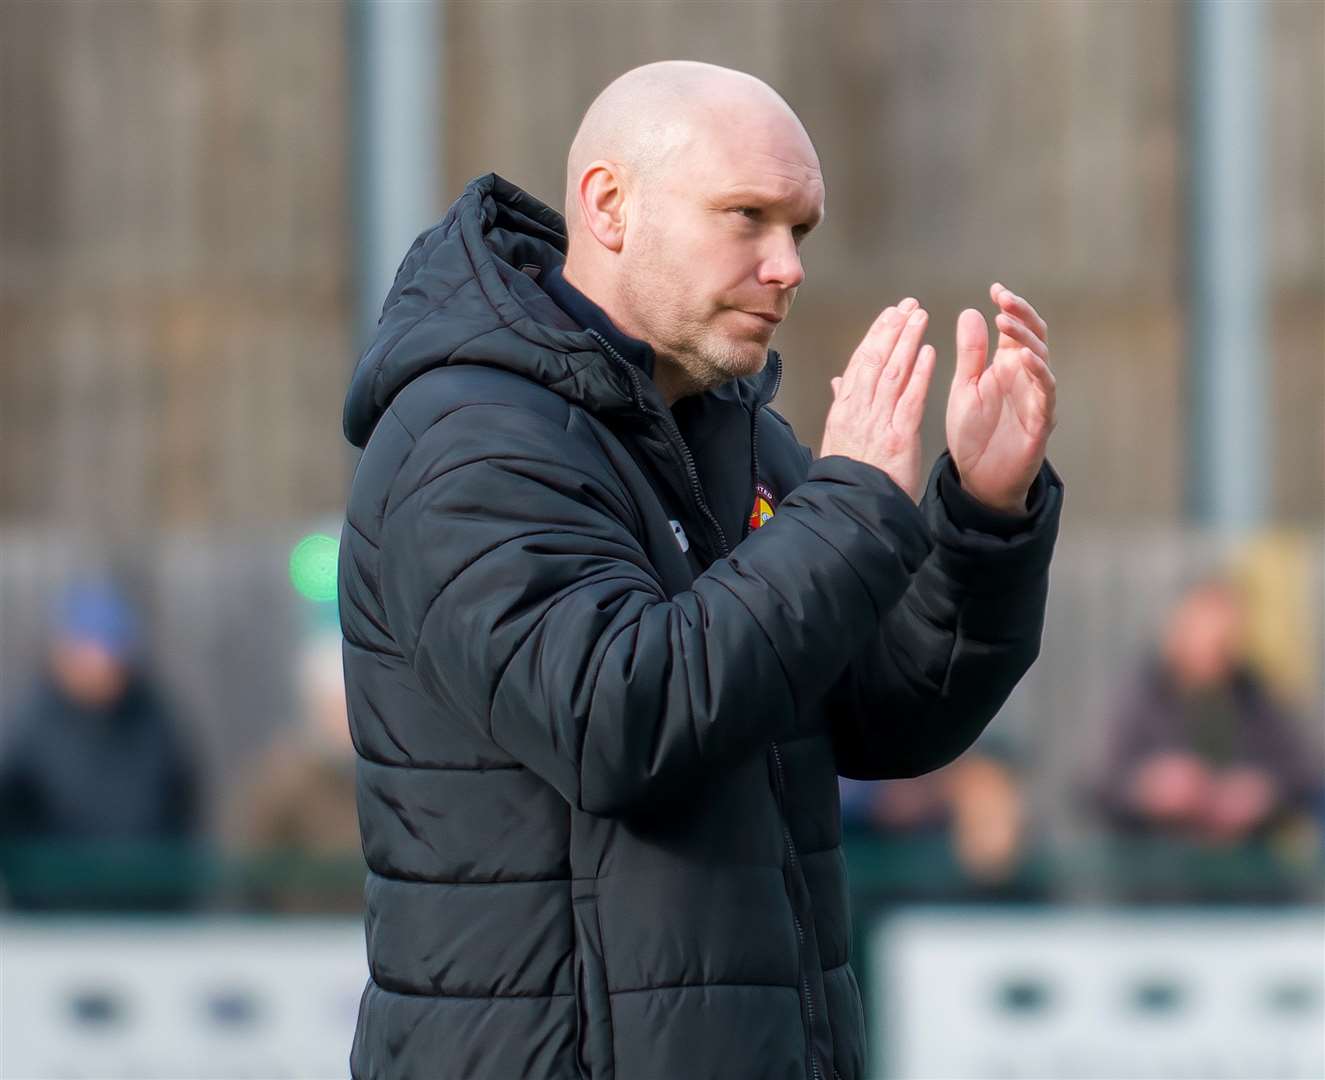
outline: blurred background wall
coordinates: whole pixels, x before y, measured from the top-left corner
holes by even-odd
[[[505,0],[446,4],[437,46],[444,207],[472,176],[494,169],[559,207],[566,147],[585,105],[617,72],[652,59],[681,55],[741,67],[770,81],[802,115],[823,157],[830,215],[807,249],[809,277],[780,345],[790,361],[783,403],[805,436],[817,434],[828,385],[873,314],[896,293],[917,292],[933,310],[940,345],[953,316],[995,276],[1014,284],[1050,313],[1065,392],[1055,458],[1074,484],[1073,525],[1180,519],[1188,117],[1183,5],[1161,3],[581,3]],[[116,534],[160,526],[258,523],[337,510],[343,489],[335,417],[351,355],[345,322],[352,278],[347,9],[331,2],[28,3],[4,3],[0,208],[6,444],[0,487],[7,522],[61,521]],[[1262,360],[1277,408],[1271,455],[1274,517],[1311,522],[1322,514],[1323,274],[1322,125],[1322,6],[1309,0],[1266,4],[1267,231],[1273,331]]]

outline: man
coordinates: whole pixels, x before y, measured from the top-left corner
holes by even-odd
[[[630,71],[589,108],[569,153],[567,220],[493,174],[479,179],[406,256],[346,400],[346,435],[364,450],[350,496],[340,573],[349,708],[358,749],[370,970],[351,1062],[355,1077],[857,1080],[864,1070],[864,1022],[848,956],[849,930],[836,778],[906,776],[943,766],[972,742],[1036,654],[1062,487],[1042,460],[1055,406],[1042,322],[1027,303],[998,286],[1000,349],[989,367],[982,317],[962,314],[948,443],[920,509],[919,421],[936,354],[921,342],[926,315],[913,298],[883,312],[837,380],[818,461],[770,408],[782,368],[768,344],[804,276],[797,247],[822,215],[823,185],[812,144],[785,102],[755,78],[706,65],[668,62]]]
[[[197,895],[194,843],[199,818],[197,765],[175,713],[158,689],[148,667],[138,612],[113,582],[93,579],[69,585],[56,604],[46,669],[10,724],[0,754],[0,891],[15,908],[167,910],[190,906]]]

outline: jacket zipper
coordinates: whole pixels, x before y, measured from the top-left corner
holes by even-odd
[[[814,1047],[814,1026],[815,1014],[813,997],[807,976],[801,975],[801,986],[807,1009],[809,1023],[808,1042],[809,1058],[813,1080],[821,1080],[821,1075]],[[779,811],[781,816],[785,800],[783,768],[779,745],[773,740],[771,747],[774,755]],[[782,829],[785,847],[793,870],[799,869],[797,850],[783,814]],[[799,943],[803,946],[805,939],[804,928],[793,907],[793,919]]]
[[[623,358],[603,335],[592,329],[587,332],[598,342],[610,358],[624,369],[632,386],[636,405],[644,414],[661,422],[670,442],[682,457],[695,506],[711,525],[720,547],[720,558],[730,554],[729,544],[720,524],[704,499],[693,457],[671,414],[659,414],[650,409],[644,400],[638,369]],[[784,841],[792,867],[798,868],[798,858],[791,834],[782,811],[783,795],[783,780],[781,754],[776,742],[771,742],[776,764],[779,806]],[[814,1048],[814,1001],[807,976],[801,975],[801,987],[809,1018],[809,1056],[812,1080],[823,1080]],[[775,397],[782,379],[782,370],[779,365],[771,393],[755,403],[752,421],[752,490],[758,479],[758,415],[764,403]],[[804,927],[794,909],[792,914],[799,945],[803,946],[805,939]]]
[[[758,453],[758,418],[764,404],[776,397],[782,378],[782,369],[779,363],[771,392],[756,400],[751,423],[752,467],[752,504],[756,494],[759,474]],[[794,870],[798,867],[798,857],[792,836],[783,814],[784,798],[784,783],[782,762],[779,745],[774,741],[770,743],[775,758],[779,808],[785,847]],[[809,1023],[809,1058],[813,1080],[820,1080],[821,1075],[814,1047],[814,1028],[815,1012],[814,1001],[808,978],[802,974],[801,982]],[[792,914],[799,944],[803,946],[805,939],[804,928],[794,908]],[[748,517],[744,531],[747,536],[750,530]],[[835,1066],[833,1072],[835,1079],[841,1080]]]
[[[719,543],[719,557],[725,557],[730,554],[730,546],[721,525],[704,499],[693,457],[670,412],[657,413],[650,409],[644,400],[638,370],[634,365],[624,359],[603,335],[592,329],[587,332],[600,344],[610,357],[624,369],[633,386],[636,404],[643,413],[661,423],[670,443],[682,458],[695,507],[710,524]]]
[[[758,451],[758,420],[759,414],[765,404],[776,397],[782,380],[783,370],[779,362],[771,392],[756,401],[752,416],[751,427],[752,462],[752,507],[757,496],[757,487],[759,476]],[[743,535],[748,535],[750,531],[749,524],[749,518],[747,517]]]

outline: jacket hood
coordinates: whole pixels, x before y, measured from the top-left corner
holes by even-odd
[[[344,407],[344,431],[351,444],[362,447],[397,393],[422,372],[450,363],[467,362],[503,367],[556,389],[565,396],[597,410],[619,408],[633,401],[626,375],[613,370],[591,335],[577,329],[536,284],[534,278],[565,259],[566,237],[563,216],[493,173],[473,180],[439,223],[420,235],[405,256],[386,299],[373,341],[359,360]]]
[[[595,335],[577,327],[536,282],[544,272],[564,261],[567,241],[563,216],[493,172],[472,181],[442,220],[418,236],[403,260],[383,306],[374,339],[359,360],[344,404],[343,432],[352,444],[362,448],[393,399],[410,381],[430,369],[452,363],[476,363],[503,368],[532,379],[594,413],[629,412],[639,407],[628,371],[605,355]],[[762,374],[740,383],[771,381],[779,361],[773,353]],[[754,397],[754,386],[739,396]]]

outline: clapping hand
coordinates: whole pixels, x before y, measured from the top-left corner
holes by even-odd
[[[929,314],[910,296],[881,313],[854,352],[842,376],[831,379],[834,399],[827,415],[820,456],[841,455],[873,465],[888,474],[914,502],[919,499],[921,471],[920,424],[936,357],[934,347],[922,344]]]
[[[1044,460],[1048,438],[1055,426],[1055,378],[1050,369],[1046,323],[1027,301],[995,282],[989,292],[1000,310],[994,321],[1000,333],[992,362],[987,364],[988,334],[984,317],[975,309],[964,310],[958,318],[956,335],[957,361],[946,412],[946,439],[963,488],[987,507],[1007,512],[1025,512],[1028,491]]]

